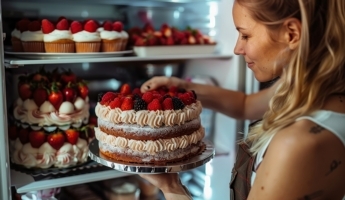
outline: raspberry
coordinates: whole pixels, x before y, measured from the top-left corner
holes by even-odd
[[[142,97],[143,100],[148,104],[154,99],[153,94],[152,92],[145,92]]]
[[[158,99],[161,103],[163,100],[163,96],[161,94],[157,93],[155,93],[154,95],[153,93],[153,98],[156,99]]]
[[[100,103],[103,105],[110,102],[111,101],[117,96],[115,93],[112,92],[108,92],[104,94]]]
[[[163,108],[163,110],[173,110],[174,108],[172,98],[167,98],[165,99],[164,100],[162,104]]]
[[[133,103],[134,105],[133,100],[134,99],[128,97],[124,98],[124,99],[121,105],[121,110],[132,110],[133,108]]]
[[[179,100],[180,98],[181,100],[185,105],[189,105],[193,103],[195,101],[193,97],[192,98],[192,94],[186,93],[181,94],[181,92],[178,96]]]
[[[158,99],[154,99],[153,101],[148,104],[147,109],[153,111],[161,110],[162,108],[162,107],[159,100]]]
[[[176,86],[172,86],[169,88],[169,92],[176,93],[178,92],[178,88]]]
[[[122,99],[120,97],[116,97],[114,100],[109,103],[110,108],[112,109],[116,108],[120,108],[122,103]]]
[[[183,109],[185,106],[183,102],[179,99],[176,97],[172,97],[172,99],[174,110],[176,110]]]
[[[143,99],[139,98],[137,98],[134,102],[134,110],[137,111],[142,110],[146,110],[147,108],[147,104]]]
[[[142,94],[139,88],[134,88],[132,92],[133,96],[134,95],[136,94],[141,96]]]

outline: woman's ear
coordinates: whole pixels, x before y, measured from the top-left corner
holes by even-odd
[[[285,33],[284,34],[285,41],[286,41],[290,49],[291,50],[295,50],[298,46],[300,42],[301,36],[301,21],[295,18],[290,18],[286,20],[283,25]]]

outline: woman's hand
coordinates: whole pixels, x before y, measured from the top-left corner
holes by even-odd
[[[141,92],[143,93],[149,91],[154,90],[160,87],[164,86],[169,87],[174,86],[187,89],[186,88],[187,82],[179,78],[175,77],[157,76],[156,76],[143,83],[141,87]]]
[[[188,200],[192,198],[191,197],[189,193],[184,187],[181,182],[178,174],[176,173],[165,173],[161,174],[140,174],[140,176],[148,181],[152,184],[157,187],[162,191],[164,195],[167,200],[174,199]]]

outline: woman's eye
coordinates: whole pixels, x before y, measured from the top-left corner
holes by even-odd
[[[248,38],[248,36],[242,35],[241,38],[243,40],[247,40]]]

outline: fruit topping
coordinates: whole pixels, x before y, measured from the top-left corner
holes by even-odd
[[[178,98],[176,97],[172,97],[172,99],[174,110],[176,110],[183,109],[185,106],[183,102]]]
[[[164,99],[162,104],[163,108],[163,110],[173,110],[174,108],[172,98],[169,97]]]
[[[84,28],[84,30],[92,33],[97,31],[98,27],[98,24],[93,20],[89,20],[85,23]]]
[[[89,90],[85,82],[79,82],[78,85],[78,92],[79,96],[85,100],[88,95],[89,91]]]
[[[41,85],[37,88],[36,88],[33,94],[33,99],[37,106],[40,107],[48,98],[48,93],[46,87],[45,89],[43,85]]]
[[[82,31],[83,30],[83,26],[82,23],[81,23],[78,21],[73,21],[71,24],[71,33],[74,34]]]
[[[113,30],[119,32],[121,32],[123,30],[123,26],[122,22],[118,21],[117,21],[113,23]]]
[[[119,97],[117,97],[109,103],[110,108],[112,109],[116,108],[120,108],[122,104],[123,100],[123,98]]]
[[[140,98],[137,98],[134,102],[134,110],[137,111],[142,110],[146,110],[147,108],[147,104],[143,99],[139,97]]]
[[[123,101],[120,108],[122,108],[120,109],[124,111],[127,110],[131,110],[133,109],[133,105],[134,103],[132,98],[128,97],[125,97]]]
[[[63,101],[63,97],[62,93],[57,86],[56,82],[53,82],[51,88],[50,95],[49,93],[48,99],[52,105],[53,105],[56,110],[59,110],[59,108]]]
[[[39,148],[46,140],[46,135],[43,130],[40,130],[36,131],[31,131],[29,134],[29,141],[32,147],[35,148]]]
[[[62,91],[63,97],[64,97],[64,101],[68,101],[72,103],[75,102],[75,101],[77,97],[77,93],[73,87],[72,86],[71,82],[69,82]]]
[[[44,34],[48,34],[54,31],[55,29],[55,27],[53,23],[46,19],[43,19],[42,22],[42,31]]]
[[[113,24],[109,21],[105,21],[103,24],[103,29],[107,31],[112,31],[113,29]]]
[[[28,30],[28,26],[30,22],[31,21],[27,19],[23,19],[19,21],[18,21],[16,25],[16,29],[20,31],[21,32],[27,31]]]
[[[154,99],[147,105],[147,109],[151,111],[163,110],[162,109],[162,107],[160,101],[158,99]]]
[[[101,102],[100,100],[100,104],[105,105],[109,104],[110,102],[114,100],[115,97],[117,97],[117,94],[112,92],[109,92],[105,93],[102,97]]]
[[[148,105],[151,101],[152,103],[152,101],[154,98],[153,93],[151,92],[145,92],[142,97],[142,98]]]
[[[132,94],[131,93],[131,88],[129,84],[123,84],[120,89],[120,93],[124,95]]]
[[[68,19],[62,19],[57,23],[56,28],[56,29],[61,30],[69,30],[69,24],[67,20]]]
[[[37,20],[30,22],[28,25],[28,30],[33,32],[36,31],[40,31],[41,29],[41,23],[38,21]]]
[[[58,131],[59,132],[49,134],[47,137],[47,141],[54,149],[59,150],[63,145],[65,141],[65,137],[62,132]]]
[[[67,141],[71,144],[73,145],[77,143],[78,139],[80,134],[78,130],[74,129],[69,129],[65,131]]]

